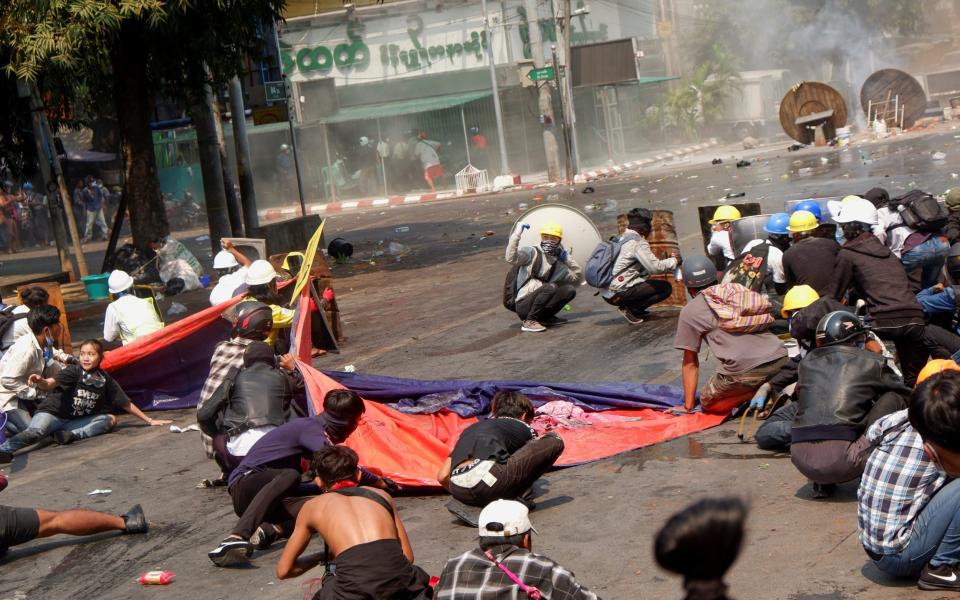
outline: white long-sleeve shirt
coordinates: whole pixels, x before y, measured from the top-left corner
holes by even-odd
[[[725,230],[713,231],[707,246],[708,255],[715,256],[722,253],[727,259],[732,261],[736,258],[734,252],[732,245],[732,232]]]
[[[33,374],[42,374],[44,367],[43,351],[38,342],[36,336],[30,335],[20,337],[8,350],[0,360],[0,411],[5,411],[17,408],[19,399],[35,399],[37,394],[37,388],[28,385],[29,376]]]

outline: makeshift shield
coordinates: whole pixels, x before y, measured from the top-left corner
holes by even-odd
[[[544,204],[532,208],[523,213],[515,222],[513,231],[522,224],[529,224],[530,228],[524,231],[521,237],[520,246],[538,246],[540,242],[540,229],[549,222],[558,223],[563,231],[562,245],[580,266],[584,266],[594,250],[602,240],[600,233],[590,218],[575,208],[559,204]]]
[[[704,254],[706,254],[706,249],[712,234],[712,226],[709,222],[713,217],[713,215],[720,204],[698,207],[698,214],[703,242]],[[726,204],[728,206],[732,206],[738,209],[743,217],[757,215],[761,213],[760,203],[750,202],[752,203]]]
[[[740,255],[747,244],[752,241],[758,239],[766,240],[769,234],[763,230],[771,215],[767,214],[746,216],[732,223],[732,231],[733,247],[735,255]]]

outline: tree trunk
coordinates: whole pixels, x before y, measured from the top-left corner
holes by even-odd
[[[219,102],[216,98],[213,104],[214,123],[225,191],[225,196],[228,216],[233,235],[237,237],[243,237],[243,222],[240,205],[240,199],[237,194],[237,187],[229,168],[229,159],[225,142]]]
[[[189,109],[196,130],[199,156],[203,180],[203,185],[209,225],[211,249],[214,253],[220,248],[220,238],[231,237],[232,233],[227,211],[223,173],[217,140],[212,90],[206,85],[205,93],[199,101],[191,105]]]
[[[124,188],[123,193],[127,200],[131,223],[133,242],[138,248],[145,249],[150,241],[168,235],[169,227],[161,194],[159,178],[155,160],[153,139],[149,124],[152,118],[154,102],[145,68],[148,61],[147,51],[142,42],[144,35],[142,26],[135,22],[127,22],[121,27],[120,36],[112,61],[114,80],[114,92],[124,173]]]

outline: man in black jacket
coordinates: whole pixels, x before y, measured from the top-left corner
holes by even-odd
[[[870,316],[874,321],[872,328],[880,337],[894,342],[906,385],[913,386],[920,370],[926,363],[929,354],[924,345],[923,336],[925,322],[923,312],[913,293],[906,271],[895,255],[874,236],[870,229],[878,224],[877,209],[866,199],[857,198],[844,201],[835,220],[840,224],[846,241],[838,252],[832,296],[840,302],[851,288],[866,302]]]
[[[819,219],[814,213],[804,210],[797,210],[791,215],[787,229],[792,233],[793,244],[785,252],[783,258],[783,267],[787,286],[808,285],[815,289],[821,296],[828,295],[832,286],[837,253],[840,247],[834,239],[817,236],[820,226]]]
[[[883,416],[904,408],[911,391],[887,364],[883,356],[863,348],[868,331],[854,314],[837,310],[825,316],[816,329],[817,348],[809,353],[800,364],[797,391],[797,410],[792,429],[791,452],[792,461],[800,472],[812,480],[815,498],[829,498],[837,484],[854,479],[862,474],[869,452],[870,444],[864,433],[871,424]]]

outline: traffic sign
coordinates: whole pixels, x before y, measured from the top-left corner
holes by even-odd
[[[530,80],[536,82],[552,80],[555,76],[553,66],[549,67],[545,67],[530,70],[527,75]],[[561,67],[560,75],[565,77],[565,68]]]
[[[270,102],[276,102],[285,100],[287,97],[285,81],[277,81],[275,82],[265,82],[264,84],[266,100]]]

